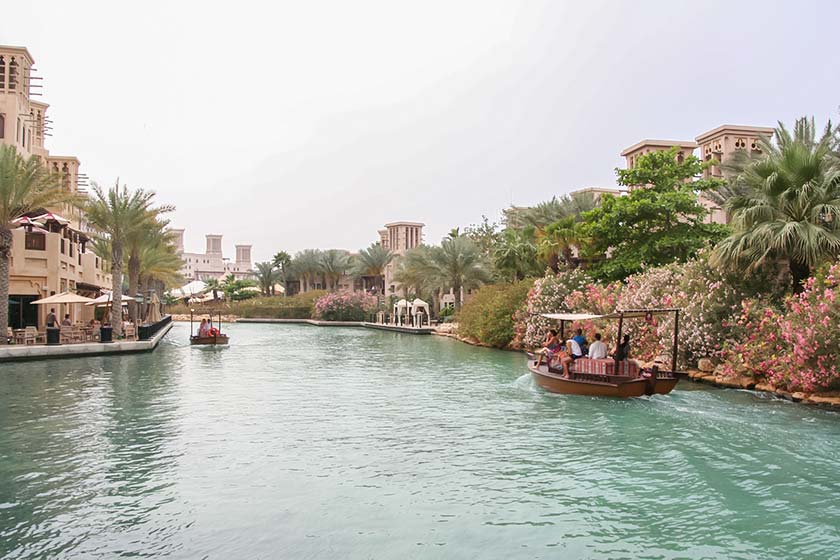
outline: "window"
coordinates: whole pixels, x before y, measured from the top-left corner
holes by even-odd
[[[3,139],[5,136],[5,116],[2,114],[0,114],[0,139]],[[2,76],[0,76],[0,88],[2,88]]]
[[[66,251],[65,246],[65,239],[63,238],[61,238],[60,243],[60,251],[62,254],[66,254],[65,251]]]
[[[5,90],[5,81],[6,67],[5,58],[2,56],[0,56],[0,90]]]
[[[46,240],[45,234],[32,232],[27,232],[25,235],[25,249],[30,250],[39,250],[43,251],[46,247],[45,238]]]

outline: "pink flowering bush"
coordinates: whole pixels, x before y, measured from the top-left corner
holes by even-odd
[[[597,284],[590,284],[580,289],[572,291],[564,300],[565,307],[572,312],[596,314],[601,315],[612,313],[616,311],[622,287],[620,283],[616,282],[605,285]],[[586,320],[571,324],[566,333],[566,338],[570,338],[577,328],[581,328],[588,341],[592,341],[596,332],[602,334],[602,340],[609,345],[611,350],[615,345],[615,340],[617,333],[617,320],[606,320],[600,321]]]
[[[566,297],[574,291],[584,289],[590,282],[589,277],[581,270],[567,271],[537,279],[529,292],[525,305],[515,315],[515,336],[511,346],[516,347],[537,347],[542,343],[547,329],[555,326],[554,322],[539,315],[543,313],[553,313],[570,311],[565,302]]]
[[[783,312],[778,312],[761,302],[752,300],[744,302],[741,314],[736,323],[741,335],[740,339],[729,346],[725,366],[725,374],[732,375],[748,374],[768,381],[778,387],[809,392],[820,390],[840,389],[840,354],[836,337],[840,324],[840,264],[834,264],[826,271],[807,280],[802,293],[790,296],[785,302]]]
[[[623,309],[658,308],[677,308],[681,309],[680,320],[678,366],[683,367],[695,364],[701,358],[719,359],[725,344],[733,339],[733,329],[741,312],[741,303],[751,292],[736,279],[709,265],[707,254],[701,254],[698,258],[683,264],[674,264],[657,268],[629,277],[619,300],[619,306]],[[641,320],[628,321],[628,332],[631,336],[635,357],[648,360],[658,355],[670,355],[673,342],[673,314],[654,316],[651,324]]]
[[[340,291],[324,295],[315,302],[314,309],[314,318],[330,321],[362,321],[367,319],[368,314],[376,309],[377,305],[376,297],[359,292]]]

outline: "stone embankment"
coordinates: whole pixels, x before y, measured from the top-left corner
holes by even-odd
[[[172,321],[186,322],[190,322],[190,314],[177,314],[172,316]],[[231,323],[236,322],[239,317],[234,315],[225,315],[223,314],[221,318],[223,323]],[[200,322],[202,318],[207,318],[209,314],[197,314],[199,313],[193,315],[193,322]],[[214,323],[217,319],[219,315],[213,315]]]
[[[742,389],[770,393],[790,401],[810,404],[836,407],[840,408],[840,391],[831,391],[811,393],[798,391],[791,392],[778,388],[767,382],[758,382],[750,375],[730,376],[722,375],[722,366],[715,366],[709,359],[701,359],[698,363],[698,367],[687,372],[688,378],[694,381],[725,388]]]

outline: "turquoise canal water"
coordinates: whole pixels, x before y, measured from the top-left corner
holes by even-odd
[[[683,381],[671,395],[623,401],[549,395],[531,385],[522,355],[470,347],[448,339],[392,334],[369,330],[285,325],[231,325],[232,347],[220,350],[188,347],[186,325],[177,325],[154,354],[0,365],[0,558],[21,559],[153,557],[174,559],[341,558],[721,558],[838,558],[840,548],[840,414],[763,398],[747,392],[707,389]]]

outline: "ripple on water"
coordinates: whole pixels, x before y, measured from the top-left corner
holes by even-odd
[[[279,557],[420,558],[524,557],[529,558],[827,558],[840,549],[838,415],[770,400],[748,392],[722,391],[681,383],[671,395],[622,401],[546,394],[532,383],[521,355],[475,348],[437,337],[416,337],[372,331],[285,325],[231,325],[229,349],[191,348],[185,343],[189,327],[178,324],[154,354],[61,361],[53,369],[37,364],[3,365],[4,388],[0,400],[0,558],[110,558],[128,556],[183,558]]]

